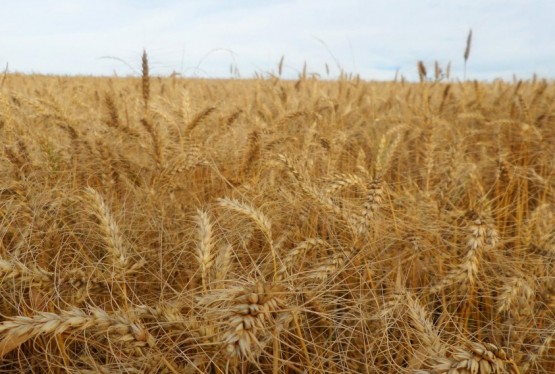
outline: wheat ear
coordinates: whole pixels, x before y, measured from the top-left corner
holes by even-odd
[[[27,341],[43,334],[56,336],[64,333],[91,330],[102,334],[110,333],[110,341],[125,343],[136,342],[145,346],[148,335],[146,331],[138,325],[133,323],[124,314],[109,314],[105,311],[100,309],[92,309],[89,314],[80,309],[75,308],[67,311],[62,311],[58,314],[46,312],[39,313],[31,317],[19,316],[12,317],[0,324],[0,357],[4,357],[8,353]]]
[[[0,259],[0,284],[7,283],[8,279],[18,284],[27,284],[32,287],[37,287],[46,290],[51,289],[54,283],[54,273],[49,272],[37,266],[29,267],[15,259],[11,261]]]
[[[212,252],[213,243],[212,234],[212,225],[206,212],[198,209],[195,219],[197,224],[198,236],[198,240],[196,248],[196,257],[201,270],[201,280],[203,289],[206,293],[207,287],[207,283],[208,271],[212,266],[214,262],[214,256]]]
[[[104,240],[106,249],[111,256],[113,264],[117,272],[124,271],[128,268],[128,263],[127,250],[125,246],[123,237],[120,233],[118,226],[110,210],[99,193],[91,187],[87,187],[85,190],[85,198],[95,217],[98,221],[98,227],[101,232],[102,239]]]
[[[316,248],[328,248],[329,244],[321,239],[313,238],[312,239],[308,239],[300,243],[295,247],[288,252],[283,261],[279,270],[277,279],[284,279],[288,273],[290,269],[294,264],[296,260],[304,256],[307,251]]]
[[[435,286],[430,288],[429,293],[437,292],[445,287],[456,283],[460,283],[473,287],[476,281],[479,270],[480,264],[484,251],[495,246],[499,240],[498,232],[488,224],[483,217],[472,210],[466,215],[471,222],[467,229],[468,233],[467,244],[468,250],[464,260],[458,267],[445,276],[441,282]]]
[[[221,281],[225,280],[231,264],[232,254],[233,247],[228,244],[220,248],[215,260],[215,266],[216,272],[215,277],[215,281]]]
[[[261,211],[249,205],[233,199],[221,198],[218,201],[219,205],[240,213],[252,219],[260,230],[264,235],[269,245],[273,260],[274,278],[277,277],[278,272],[277,263],[277,257],[276,255],[272,237],[271,224],[271,220]]]
[[[504,350],[490,343],[485,343],[471,342],[466,349],[464,348],[457,348],[450,357],[434,358],[435,363],[431,371],[421,371],[417,373],[439,374],[441,373],[458,374],[480,374],[503,373],[520,374],[519,369],[515,363],[507,354]]]
[[[411,324],[416,331],[423,346],[430,355],[440,356],[444,354],[444,346],[443,346],[438,332],[436,328],[433,324],[428,313],[414,295],[408,292],[405,295],[408,308],[408,312],[412,323]]]
[[[470,29],[467,37],[465,50],[464,53],[463,58],[464,56],[464,75],[463,79],[466,80],[466,74],[467,62],[470,54],[472,41],[472,29]]]
[[[198,306],[210,307],[210,318],[225,322],[221,337],[221,341],[226,351],[228,360],[245,359],[254,360],[261,352],[263,347],[272,337],[269,333],[270,329],[280,322],[285,322],[286,318],[275,315],[284,313],[286,302],[283,296],[283,291],[281,286],[259,282],[252,285],[233,289],[229,289],[199,297]]]
[[[149,69],[148,56],[146,50],[143,50],[142,59],[141,57],[142,67],[142,94],[145,113],[147,111],[150,95],[150,80]]]

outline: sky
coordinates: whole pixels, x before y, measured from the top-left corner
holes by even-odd
[[[555,0],[311,0],[182,0],[87,0],[30,0],[12,1],[2,0],[0,16],[0,71],[31,73],[71,75],[139,75],[142,49],[148,52],[151,74],[164,76],[174,73],[189,77],[223,78],[232,77],[251,78],[256,74],[263,75],[277,73],[279,61],[284,56],[283,77],[295,79],[306,64],[309,74],[318,74],[323,78],[336,78],[341,71],[361,76],[365,80],[391,80],[397,74],[411,80],[417,78],[417,61],[422,60],[431,72],[435,60],[444,68],[451,61],[453,79],[463,78],[463,54],[469,29],[473,29],[473,39],[467,69],[467,78],[483,80],[522,78],[531,78],[533,74],[550,79],[555,78]]]

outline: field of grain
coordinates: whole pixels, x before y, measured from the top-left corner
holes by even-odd
[[[146,58],[143,78],[50,77],[7,74],[0,77],[0,373],[54,373],[547,373],[555,370],[555,85],[540,79],[514,82],[407,82],[369,83],[349,76],[333,82],[302,76],[295,82],[274,77],[252,80],[202,80],[149,76]]]

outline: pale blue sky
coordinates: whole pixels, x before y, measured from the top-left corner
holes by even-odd
[[[295,78],[306,60],[309,72],[325,75],[325,63],[329,65],[332,77],[337,75],[339,67],[368,79],[392,79],[397,69],[410,80],[416,77],[416,60],[423,60],[431,67],[435,59],[443,65],[452,60],[453,76],[462,77],[463,55],[468,29],[473,28],[474,38],[468,66],[468,77],[478,79],[511,78],[514,72],[519,78],[529,78],[534,73],[546,78],[555,78],[555,1],[549,0],[367,0],[303,0],[256,1],[252,0],[219,1],[215,0],[191,1],[163,0],[158,1],[104,0],[22,0],[17,1],[2,1],[0,16],[0,70],[8,63],[10,71],[56,74],[130,75],[140,70],[140,57],[143,47],[149,53],[152,74],[168,75],[173,71],[189,76],[214,77],[230,77],[230,64],[238,68],[241,77],[252,77],[254,73],[275,72],[281,56],[285,56],[284,76]],[[120,61],[102,56],[112,56],[128,62],[136,71]]]

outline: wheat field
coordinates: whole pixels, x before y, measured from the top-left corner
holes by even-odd
[[[150,76],[145,53],[142,78],[63,77],[4,74],[0,79],[0,198],[0,373],[43,373],[540,373],[555,372],[555,84],[539,79],[511,82],[366,82],[350,75],[331,82],[303,75],[293,82],[275,76],[249,80],[213,80]]]

